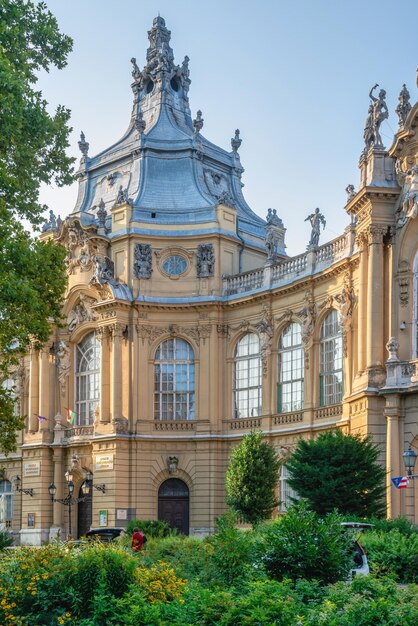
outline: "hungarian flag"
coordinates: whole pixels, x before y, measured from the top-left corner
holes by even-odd
[[[398,489],[402,489],[408,487],[409,483],[409,480],[407,476],[402,476],[404,477],[395,477],[391,479],[393,484]]]
[[[74,420],[76,416],[76,413],[68,408],[66,409],[67,413],[67,421],[71,424],[73,424]]]

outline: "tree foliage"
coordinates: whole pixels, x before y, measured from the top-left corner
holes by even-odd
[[[277,505],[276,491],[278,479],[278,472],[280,464],[275,451],[273,447],[262,440],[262,434],[258,432],[250,432],[232,452],[226,476],[227,503],[244,521],[254,524],[270,517],[273,510]]]
[[[293,454],[287,462],[289,473],[288,482],[298,495],[307,501],[311,509],[319,514],[324,515],[336,509],[342,514],[363,517],[382,517],[385,513],[385,470],[378,462],[380,447],[372,442],[370,435],[363,438],[359,435],[345,435],[341,430],[323,433],[315,440],[300,439]]]
[[[53,182],[60,186],[72,182],[72,160],[66,154],[70,129],[68,125],[69,111],[61,106],[51,115],[41,91],[36,89],[37,75],[40,71],[48,71],[51,66],[64,67],[72,45],[71,39],[60,33],[57,22],[44,3],[36,3],[24,0],[3,0],[0,4],[0,353],[0,446],[6,454],[15,448],[15,431],[22,426],[22,419],[14,416],[13,390],[4,390],[4,380],[12,377],[20,356],[27,350],[31,341],[38,347],[49,338],[52,323],[58,323],[60,316],[60,306],[66,283],[63,250],[52,243],[33,240],[21,222],[37,227],[46,208],[39,201],[40,184]]]

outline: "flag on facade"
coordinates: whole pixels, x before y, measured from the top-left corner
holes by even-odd
[[[39,421],[46,421],[47,419],[46,417],[38,414],[33,414],[36,415]]]
[[[409,480],[407,476],[403,476],[401,477],[395,477],[391,479],[393,484],[398,489],[406,488],[409,484]]]
[[[66,409],[67,413],[67,421],[71,424],[73,424],[74,420],[76,416],[76,413],[68,408]]]

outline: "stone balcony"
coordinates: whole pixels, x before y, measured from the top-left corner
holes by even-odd
[[[404,390],[410,388],[414,388],[418,387],[418,359],[406,361],[396,360],[388,360],[386,363],[386,382],[382,390],[391,389],[399,389]]]

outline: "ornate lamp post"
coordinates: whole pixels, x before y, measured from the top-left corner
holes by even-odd
[[[72,526],[71,507],[75,504],[84,501],[87,496],[90,492],[90,485],[88,479],[83,482],[81,489],[83,496],[76,498],[73,496],[74,490],[74,485],[72,471],[68,469],[65,474],[65,478],[67,483],[68,495],[64,498],[55,498],[56,491],[57,489],[55,484],[51,483],[48,488],[49,493],[51,497],[51,502],[58,502],[68,507],[69,513],[69,538],[72,534]]]
[[[412,472],[414,472],[415,462],[416,464],[417,455],[414,450],[413,451],[410,445],[408,449],[408,450],[403,453],[403,459],[404,465],[407,471],[408,478],[414,478],[417,476]]]

